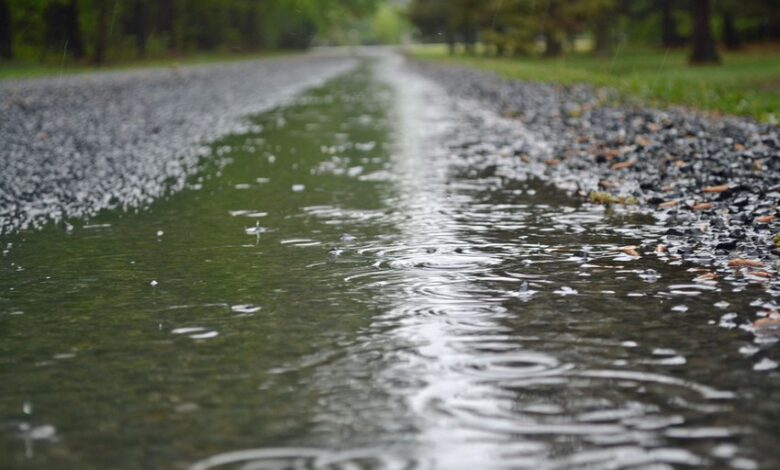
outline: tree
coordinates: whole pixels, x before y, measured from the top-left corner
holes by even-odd
[[[722,15],[722,37],[725,47],[729,49],[739,49],[741,46],[741,40],[734,24],[734,18],[731,12],[726,11]]]
[[[716,49],[715,41],[711,30],[710,19],[710,4],[709,0],[691,0],[691,13],[693,25],[692,46],[692,51],[689,60],[691,64],[697,64],[720,63],[720,58]]]
[[[677,25],[674,13],[675,0],[659,0],[659,6],[661,14],[662,45],[666,48],[675,48],[683,45],[683,38],[678,34]]]
[[[140,57],[145,57],[146,53],[146,47],[148,31],[147,22],[147,17],[146,0],[135,0],[132,13],[131,31],[135,39],[137,52]]]
[[[9,60],[13,59],[13,46],[12,23],[11,10],[6,0],[0,0],[0,59],[5,59]]]
[[[84,49],[79,22],[79,13],[78,0],[70,0],[67,10],[67,40],[69,49],[74,58],[80,59],[80,58],[84,57]]]
[[[106,52],[108,45],[108,16],[109,10],[108,0],[97,0],[98,6],[98,13],[93,61],[97,64],[104,64],[106,57]]]

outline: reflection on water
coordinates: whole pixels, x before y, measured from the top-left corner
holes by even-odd
[[[0,456],[13,467],[330,468],[662,468],[699,465],[738,468],[779,466],[774,446],[780,412],[775,349],[738,328],[771,301],[758,282],[735,287],[724,280],[699,279],[694,266],[653,256],[633,257],[620,247],[650,243],[666,231],[645,217],[583,205],[532,178],[517,159],[498,148],[473,149],[482,132],[500,132],[510,142],[534,140],[522,128],[447,97],[436,86],[405,71],[398,60],[388,58],[300,98],[295,105],[258,118],[264,131],[215,144],[213,158],[185,191],[134,215],[107,214],[66,234],[58,227],[3,240],[0,316],[1,331]]]

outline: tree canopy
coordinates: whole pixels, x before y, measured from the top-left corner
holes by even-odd
[[[691,44],[691,62],[708,62],[717,61],[716,41],[721,41],[725,47],[739,47],[743,40],[775,40],[780,38],[780,11],[769,2],[757,0],[460,0],[413,0],[409,7],[409,16],[417,30],[419,38],[426,41],[447,42],[452,50],[460,44],[466,52],[473,52],[476,42],[486,45],[488,50],[498,54],[526,54],[535,50],[548,56],[555,56],[576,48],[577,39],[589,38],[596,53],[606,54],[614,44],[629,40],[640,43],[676,47]]]
[[[312,44],[316,37],[335,37],[329,32],[373,12],[380,0],[0,0],[0,58],[9,59],[15,57],[42,58],[48,55],[66,56],[97,62],[170,53],[181,54],[194,51],[222,50],[231,51],[254,51],[305,48]]]

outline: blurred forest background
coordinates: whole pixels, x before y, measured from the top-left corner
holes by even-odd
[[[146,58],[180,56],[204,52],[241,53],[281,50],[304,49],[314,44],[344,44],[362,42],[398,42],[401,29],[401,7],[376,0],[0,0],[0,59],[21,61],[60,61],[98,64]]]
[[[459,47],[467,53],[481,53],[497,55],[524,56],[536,53],[551,57],[573,52],[591,51],[600,55],[609,55],[615,47],[629,43],[674,48],[690,46],[692,63],[718,62],[717,42],[730,51],[750,43],[780,42],[780,2],[772,0],[365,0],[0,0],[0,58],[44,61],[52,57],[101,63],[139,58],[179,55],[204,51],[247,52],[306,48],[315,44],[339,45],[354,44],[398,44],[412,32],[419,41],[446,43],[453,54]]]
[[[81,70],[104,64],[153,64],[173,60],[191,62],[221,60],[227,57],[331,45],[417,44],[406,50],[420,59],[443,61],[492,71],[511,78],[568,84],[585,83],[611,87],[654,104],[678,103],[726,113],[752,116],[762,121],[777,123],[780,104],[780,0],[0,0],[0,78],[17,78]]]
[[[496,55],[526,56],[535,53],[556,57],[568,52],[591,52],[604,56],[610,55],[615,47],[627,44],[654,46],[669,48],[691,47],[690,61],[694,63],[710,63],[719,61],[717,43],[730,50],[739,49],[747,43],[767,43],[780,40],[780,2],[764,0],[414,0],[408,11],[423,40],[447,43],[452,53],[459,44],[468,53],[475,53],[477,44],[484,45],[483,52]]]

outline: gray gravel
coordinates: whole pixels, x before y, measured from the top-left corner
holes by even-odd
[[[500,79],[496,75],[453,67],[416,62],[417,69],[444,86],[454,95],[476,100],[502,115],[520,122],[535,138],[517,140],[497,132],[484,132],[476,136],[464,136],[458,144],[460,153],[501,152],[514,157],[517,165],[587,200],[613,198],[637,204],[629,209],[651,215],[668,228],[661,242],[671,257],[707,265],[724,265],[735,258],[757,260],[765,264],[760,275],[772,275],[772,266],[778,268],[778,252],[772,238],[780,232],[780,128],[737,118],[710,118],[682,109],[661,110],[616,103],[614,93],[585,86],[565,87]],[[642,247],[646,252],[657,247]]]
[[[307,55],[294,57],[201,66],[94,74],[14,82],[0,82],[0,235],[28,228],[37,228],[50,221],[89,217],[104,209],[142,207],[167,192],[182,189],[201,158],[210,151],[206,144],[230,133],[242,133],[252,126],[244,117],[281,104],[291,96],[348,70],[356,64],[352,58]]]

